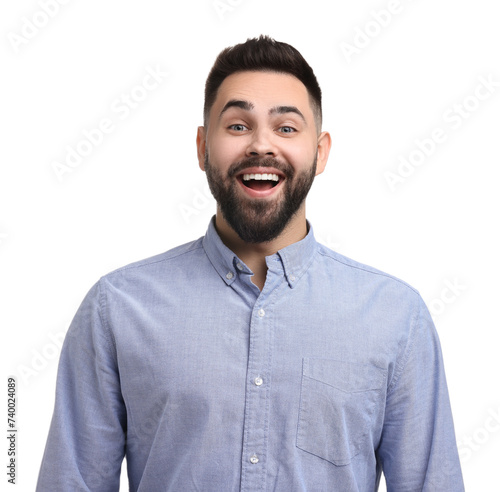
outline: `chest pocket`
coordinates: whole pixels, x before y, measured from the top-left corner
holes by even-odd
[[[317,358],[304,358],[298,428],[297,433],[297,447],[339,466],[347,465],[360,451],[375,423],[382,416],[385,397],[387,370],[372,365]]]

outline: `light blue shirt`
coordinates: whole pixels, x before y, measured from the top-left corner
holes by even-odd
[[[126,454],[130,490],[140,492],[321,491],[376,492],[383,471],[389,492],[457,492],[464,491],[439,341],[432,319],[417,291],[398,279],[337,254],[315,241],[311,227],[306,238],[266,258],[268,272],[262,292],[251,281],[252,272],[220,239],[212,221],[204,237],[154,257],[127,266],[100,278],[85,298],[68,331],[60,359],[55,409],[36,490],[45,492],[118,491],[121,462]]]

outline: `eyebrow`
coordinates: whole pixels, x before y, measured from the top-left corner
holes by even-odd
[[[269,112],[270,115],[277,114],[295,113],[295,114],[299,115],[302,120],[303,120],[305,124],[307,124],[306,120],[304,116],[300,110],[297,107],[293,106],[277,106],[270,109]]]
[[[250,111],[254,109],[254,105],[250,102],[243,100],[231,100],[226,103],[219,116],[219,120],[225,112],[232,107],[235,107],[240,108],[246,111]]]
[[[225,112],[232,107],[240,108],[246,111],[253,111],[254,107],[253,103],[243,100],[231,100],[226,103],[219,116],[219,120]],[[307,124],[306,120],[303,114],[297,107],[293,106],[287,106],[275,106],[269,110],[269,115],[292,113],[296,114]]]

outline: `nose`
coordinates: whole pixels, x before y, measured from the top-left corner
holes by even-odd
[[[273,135],[270,135],[268,131],[261,129],[253,132],[252,136],[247,148],[247,156],[271,156],[275,157],[277,153],[276,147],[273,141]]]

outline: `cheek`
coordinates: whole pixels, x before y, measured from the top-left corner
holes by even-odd
[[[220,163],[228,162],[232,162],[239,157],[242,151],[240,146],[234,139],[224,138],[220,138],[209,141],[207,149],[209,153],[210,160],[215,162],[216,161]]]
[[[314,160],[316,153],[316,149],[309,146],[298,145],[287,149],[284,155],[285,159],[291,164],[298,170],[309,168]]]

